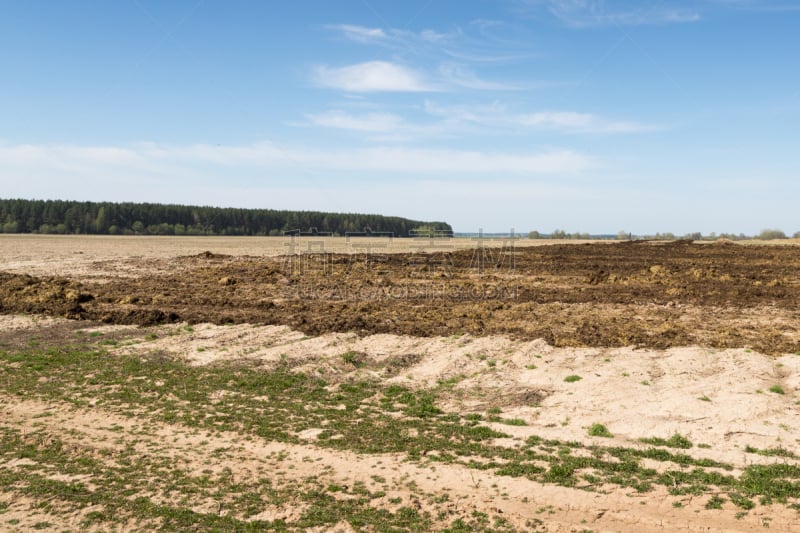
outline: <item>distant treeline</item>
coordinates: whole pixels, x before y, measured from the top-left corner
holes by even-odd
[[[632,240],[651,240],[670,241],[683,239],[712,241],[723,239],[738,241],[752,239],[765,240],[788,239],[788,235],[780,229],[764,229],[758,235],[749,236],[744,234],[722,233],[718,234],[714,232],[704,236],[701,232],[694,232],[679,236],[669,232],[649,235],[645,234],[641,235],[622,230],[615,235],[596,235],[580,232],[570,233],[557,229],[550,233],[544,233],[534,230],[528,233],[528,239],[569,239],[578,240],[601,239]],[[793,238],[800,238],[800,231],[794,233]]]
[[[367,228],[375,232],[390,232],[397,236],[408,236],[410,231],[423,229],[452,231],[448,223],[417,221],[404,218],[369,214],[335,213],[257,209],[226,208],[144,203],[81,202],[74,201],[44,200],[0,199],[0,232],[9,233],[144,235],[230,235],[269,236],[282,235],[284,231],[300,229],[305,232],[315,227],[318,231],[342,235],[348,232],[360,232]]]

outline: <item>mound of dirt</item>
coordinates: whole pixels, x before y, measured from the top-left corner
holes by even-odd
[[[214,253],[210,251],[205,251],[195,255],[183,256],[187,258],[208,259],[223,259],[230,258],[230,255]]]
[[[91,293],[86,291],[82,285],[65,279],[53,278],[42,279],[30,276],[0,272],[0,313],[17,312],[32,314],[40,314],[77,319],[85,318],[86,314],[82,304],[93,301],[94,297]]]

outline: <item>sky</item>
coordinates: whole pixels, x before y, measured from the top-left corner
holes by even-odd
[[[800,231],[800,67],[800,0],[299,0],[295,1],[179,0],[73,0],[69,2],[0,0],[0,198],[136,201],[239,207],[376,213],[450,222],[457,232],[552,231],[603,233],[756,233],[766,228]]]

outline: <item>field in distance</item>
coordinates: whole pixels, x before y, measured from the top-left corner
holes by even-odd
[[[344,240],[328,242],[331,254],[284,256],[287,238],[3,236],[0,246],[0,530],[106,530],[475,531],[729,531],[794,530],[800,527],[800,310],[800,247],[735,244],[520,242],[511,251],[495,240],[483,251],[473,240],[452,240],[453,248],[419,253],[408,240],[390,254],[334,251]]]

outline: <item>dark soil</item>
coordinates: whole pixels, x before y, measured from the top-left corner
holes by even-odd
[[[311,335],[334,331],[420,335],[507,334],[522,338],[542,338],[556,346],[636,346],[658,348],[696,344],[715,347],[748,347],[767,353],[800,352],[800,247],[781,246],[699,245],[683,241],[669,244],[637,243],[546,246],[519,248],[513,251],[467,250],[450,254],[312,255],[284,258],[229,257],[209,253],[172,259],[168,269],[171,273],[118,279],[108,283],[81,282],[57,278],[41,278],[0,272],[0,313],[37,313],[110,323],[149,325],[168,322],[285,324]]]

